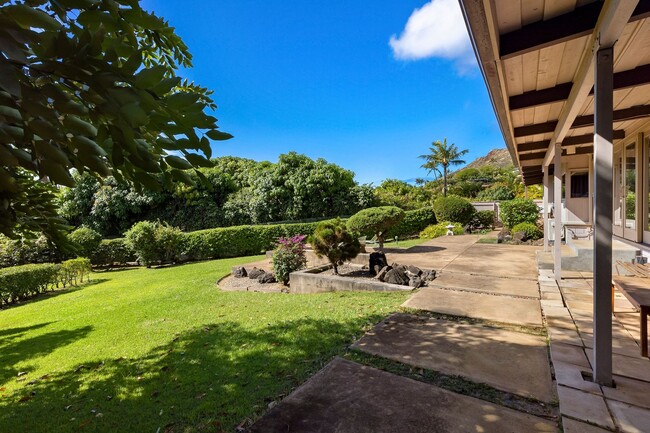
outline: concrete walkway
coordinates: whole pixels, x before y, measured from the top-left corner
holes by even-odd
[[[460,376],[468,387],[473,382],[487,393],[528,399],[520,408],[538,401],[548,415],[548,404],[556,400],[546,341],[538,332],[543,326],[535,262],[536,248],[478,244],[479,236],[441,237],[407,250],[387,250],[388,261],[439,270],[439,277],[431,285],[414,293],[404,306],[429,312],[472,318],[478,323],[402,313],[387,318],[353,345],[352,349],[417,368],[423,368],[452,378]],[[393,432],[526,432],[557,431],[556,422],[465,395],[462,386],[454,392],[348,361],[335,359],[311,379],[285,399],[252,427],[252,432],[308,432],[331,433],[364,432],[382,433]]]

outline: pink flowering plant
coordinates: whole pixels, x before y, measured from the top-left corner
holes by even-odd
[[[306,266],[307,261],[305,253],[305,235],[296,235],[292,237],[282,237],[278,239],[277,245],[272,258],[274,271],[276,279],[286,285],[289,283],[289,273],[302,269]]]

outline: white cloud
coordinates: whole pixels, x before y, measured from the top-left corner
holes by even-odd
[[[448,59],[454,61],[462,69],[466,69],[476,62],[458,0],[431,0],[421,8],[414,10],[408,20],[404,29],[400,35],[392,35],[389,42],[395,58],[401,60],[415,60],[433,57]]]

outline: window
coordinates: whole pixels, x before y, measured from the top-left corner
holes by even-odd
[[[585,198],[589,197],[589,176],[588,172],[576,172],[571,174],[571,198]]]

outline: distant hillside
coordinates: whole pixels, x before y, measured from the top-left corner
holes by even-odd
[[[494,149],[489,152],[486,156],[478,158],[471,162],[463,168],[475,168],[477,169],[485,166],[489,166],[501,168],[512,166],[513,164],[510,154],[507,149],[503,148],[504,149]]]

